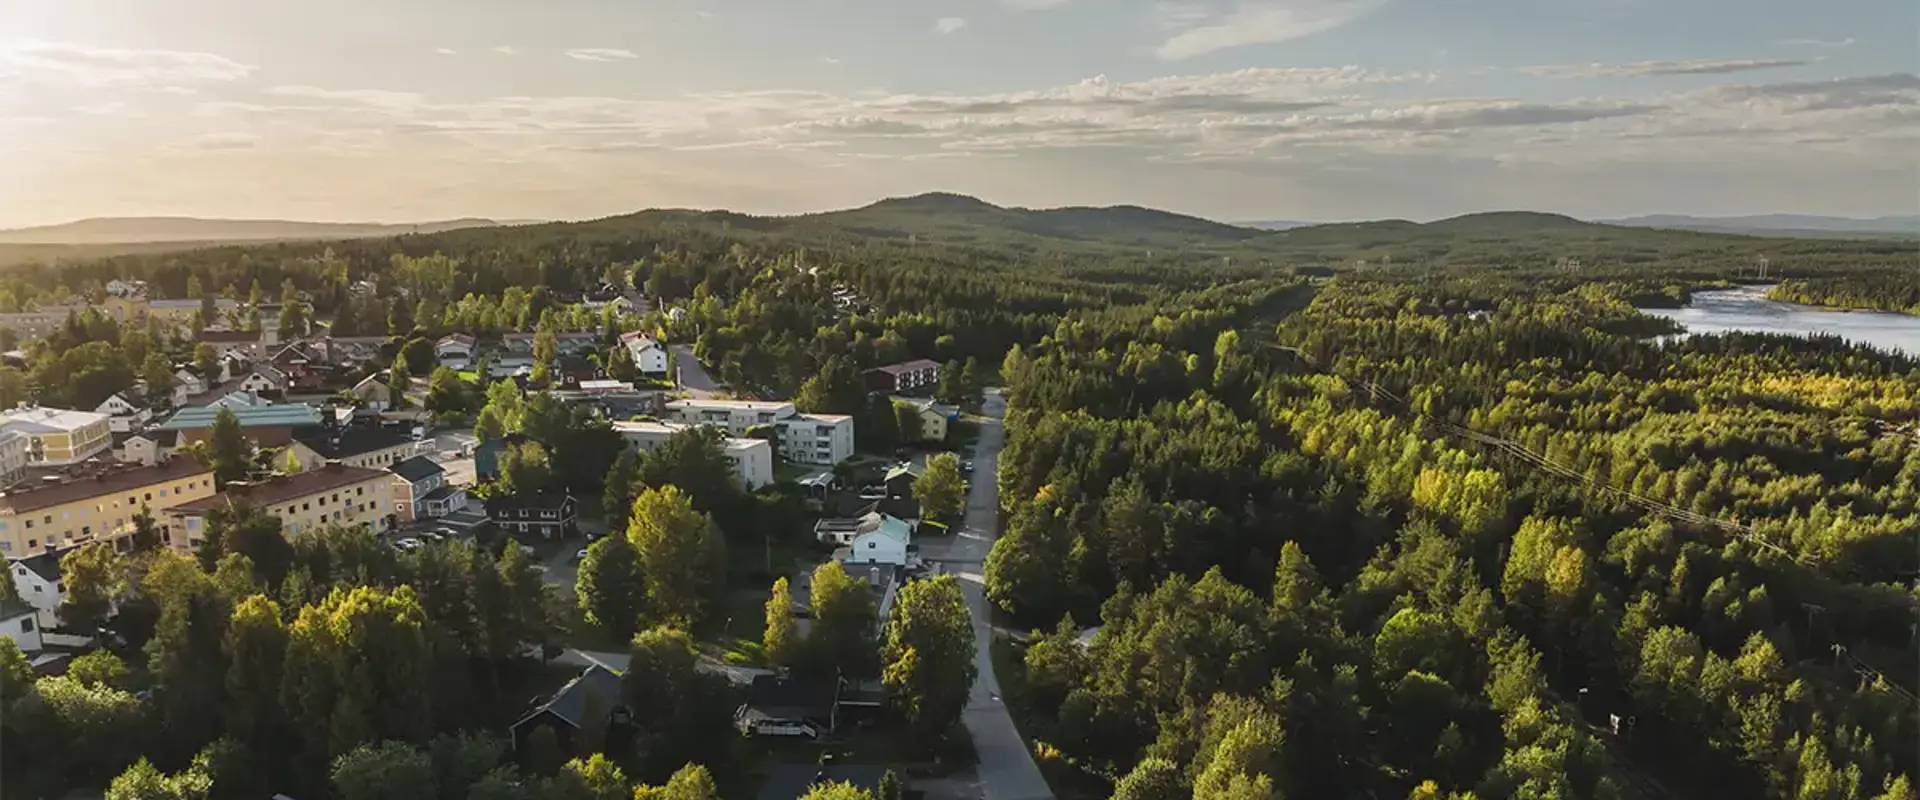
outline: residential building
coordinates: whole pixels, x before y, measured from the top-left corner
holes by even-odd
[[[297,432],[292,448],[304,471],[316,469],[329,462],[338,462],[349,466],[376,469],[386,469],[416,454],[420,446],[404,428],[371,425],[335,427]]]
[[[177,548],[196,548],[206,535],[206,516],[215,508],[232,507],[245,503],[281,520],[283,532],[290,537],[331,525],[362,527],[377,532],[392,528],[392,473],[381,470],[335,464],[292,475],[279,475],[257,482],[230,482],[222,492],[166,508],[160,513],[167,518],[170,543]]]
[[[773,449],[770,442],[760,439],[726,437],[722,443],[723,451],[731,463],[735,477],[746,490],[752,491],[773,483]],[[612,428],[636,448],[650,452],[668,441],[674,434],[688,429],[688,425],[648,421],[613,421]]]
[[[333,369],[325,357],[324,348],[304,342],[295,342],[280,348],[267,362],[286,376],[289,389],[316,390],[323,388],[332,375]]]
[[[600,336],[594,332],[572,331],[555,332],[556,353],[563,355],[582,354],[594,351]],[[533,350],[533,343],[537,333],[507,333],[502,335],[502,346],[511,352],[531,354]]]
[[[959,411],[955,407],[936,403],[930,399],[902,397],[892,397],[893,402],[897,405],[905,405],[913,409],[920,421],[920,427],[918,441],[938,443],[946,440],[950,423],[959,419]]]
[[[494,497],[486,500],[485,507],[488,518],[502,529],[513,532],[537,534],[546,539],[562,538],[571,534],[577,529],[577,501],[569,494],[560,492],[522,494],[510,497]]]
[[[131,532],[134,515],[144,508],[156,510],[213,496],[214,488],[213,472],[192,459],[177,459],[159,465],[131,467],[116,465],[78,476],[46,480],[0,492],[0,554],[22,557],[39,552],[48,546],[63,547],[90,541],[113,541],[117,547],[126,547],[123,537]]]
[[[35,654],[44,648],[35,609],[17,598],[8,598],[0,597],[0,637],[11,639],[22,653]]]
[[[124,298],[136,298],[145,297],[148,288],[144,281],[114,279],[107,282],[105,289],[109,296]]]
[[[925,473],[925,464],[908,461],[895,464],[886,471],[882,480],[889,498],[904,499],[913,499],[913,483]]]
[[[453,333],[439,339],[435,346],[435,356],[440,363],[457,368],[462,368],[471,363],[475,353],[476,340],[472,335],[461,333]]]
[[[845,553],[835,552],[838,559],[847,567],[876,565],[895,567],[906,567],[913,561],[914,548],[911,542],[912,526],[904,520],[881,514],[870,528],[863,523],[862,529],[854,536]]]
[[[682,424],[699,424],[725,427],[733,436],[745,436],[751,428],[772,424],[778,430],[781,456],[793,462],[829,465],[836,464],[852,456],[854,449],[853,419],[848,415],[799,414],[789,402],[697,399],[671,401],[665,405],[666,413]]]
[[[271,401],[264,398],[255,392],[246,390],[235,390],[224,394],[204,405],[209,408],[216,409],[224,408],[229,409],[255,408],[274,405]]]
[[[0,488],[8,487],[19,481],[25,476],[30,457],[31,437],[16,431],[0,429]]]
[[[111,445],[111,419],[108,415],[82,411],[37,407],[22,407],[0,415],[0,430],[12,431],[28,437],[28,460],[30,466],[66,466],[80,463],[106,452]]]
[[[942,368],[940,363],[927,359],[917,359],[912,361],[878,367],[866,371],[867,384],[870,390],[889,394],[936,386],[939,381]]]
[[[588,741],[602,742],[605,749],[619,748],[631,735],[632,714],[622,704],[622,675],[595,663],[550,696],[539,703],[510,726],[516,752],[523,752],[531,735],[542,726],[551,729],[563,753],[572,756],[587,756]]]
[[[389,376],[377,372],[368,376],[353,386],[351,391],[358,397],[364,406],[375,411],[383,411],[392,406],[393,394],[387,381]]]
[[[402,523],[441,517],[465,507],[467,499],[465,488],[447,484],[444,467],[423,454],[406,459],[388,468],[394,476],[394,507],[396,515]]]
[[[141,394],[132,390],[123,390],[110,396],[94,409],[95,413],[108,415],[109,419],[109,428],[111,432],[128,432],[143,427],[151,421],[153,414],[152,409]]]
[[[251,372],[242,377],[237,388],[257,395],[266,394],[280,395],[288,390],[290,382],[286,373],[271,365],[263,363],[255,366]]]
[[[62,328],[70,316],[84,312],[89,307],[84,303],[64,303],[37,307],[27,311],[0,313],[0,328],[13,330],[21,341],[41,339]]]
[[[283,404],[251,405],[225,409],[232,411],[243,428],[299,428],[322,425],[322,417],[318,409],[307,403],[287,403]],[[156,427],[160,430],[172,430],[189,431],[211,429],[221,409],[209,407],[182,408]]]
[[[620,337],[621,344],[627,351],[636,369],[643,374],[656,375],[667,374],[669,358],[666,349],[655,340],[640,332],[629,332]]]
[[[195,338],[195,344],[207,344],[213,347],[220,356],[237,355],[249,361],[257,361],[265,358],[279,345],[278,328],[263,324],[260,331],[204,329]]]
[[[837,679],[803,678],[785,674],[758,674],[752,678],[745,703],[738,707],[734,715],[735,728],[745,735],[819,738],[834,731],[837,727],[838,695]]]
[[[16,593],[20,599],[33,608],[40,628],[59,627],[58,611],[63,599],[62,575],[60,565],[62,556],[76,548],[48,549],[25,557],[8,559],[8,567],[12,573]]]
[[[206,393],[215,385],[224,381],[224,376],[209,376],[193,365],[177,365],[174,372],[176,395],[183,393],[188,397]],[[184,399],[177,405],[184,405]]]
[[[125,463],[153,466],[169,459],[179,448],[179,431],[144,430],[115,436],[114,456],[118,460]]]

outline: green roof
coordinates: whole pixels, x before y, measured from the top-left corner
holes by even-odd
[[[322,424],[320,414],[314,407],[303,403],[243,407],[230,409],[243,427],[298,426]],[[219,409],[207,407],[191,407],[179,410],[164,423],[158,426],[156,430],[190,430],[212,428]]]

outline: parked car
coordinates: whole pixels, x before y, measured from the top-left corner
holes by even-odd
[[[575,556],[576,561],[584,560],[587,556],[589,549],[583,548],[578,550]]]
[[[423,546],[422,542],[417,538],[407,537],[395,541],[393,545],[395,548],[404,552],[410,552],[418,549]]]
[[[959,465],[959,470],[963,477],[971,477],[974,471],[974,464],[970,461],[962,461]]]

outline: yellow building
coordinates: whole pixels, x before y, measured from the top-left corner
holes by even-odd
[[[0,430],[15,432],[28,437],[28,466],[65,466],[76,464],[104,453],[111,447],[111,416],[91,412],[38,407],[26,407],[0,414]]]
[[[281,520],[284,535],[291,537],[329,525],[362,526],[377,532],[392,527],[392,474],[386,471],[334,464],[312,471],[279,476],[249,484],[229,483],[221,493],[167,508],[164,513],[170,530],[185,533],[171,537],[173,546],[189,549],[199,546],[206,534],[206,515],[214,509],[247,503]]]
[[[133,518],[143,507],[152,509],[158,523],[164,521],[159,509],[214,496],[213,472],[191,459],[178,459],[162,465],[103,470],[95,474],[64,478],[56,482],[31,483],[0,493],[0,553],[10,557],[23,557],[43,551],[48,545],[63,547],[88,541],[115,541],[116,547],[127,548],[124,537],[132,532]]]

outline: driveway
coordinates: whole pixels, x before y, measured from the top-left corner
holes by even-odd
[[[1003,443],[1004,398],[995,390],[987,391],[974,459],[976,477],[969,490],[963,524],[943,553],[927,553],[929,559],[943,562],[945,571],[958,574],[974,625],[978,674],[963,716],[978,756],[979,796],[985,800],[1050,800],[1053,796],[1004,705],[989,651],[992,640],[991,608],[984,591],[983,562],[998,532],[997,457]]]
[[[696,399],[711,398],[723,388],[704,368],[694,354],[692,345],[682,344],[668,345],[672,353],[676,370],[675,382],[692,397]]]

